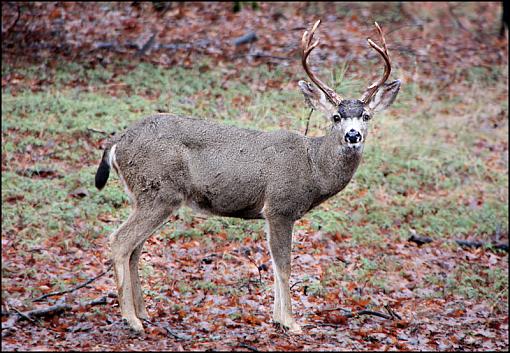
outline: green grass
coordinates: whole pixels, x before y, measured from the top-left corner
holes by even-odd
[[[303,133],[307,112],[296,84],[286,85],[299,79],[288,69],[246,68],[239,72],[231,67],[211,67],[205,62],[192,69],[175,68],[166,69],[147,64],[132,66],[119,62],[112,68],[88,68],[75,64],[62,64],[42,75],[53,83],[41,92],[31,92],[30,85],[4,88],[2,94],[2,235],[15,234],[16,243],[23,254],[59,234],[78,234],[62,241],[64,249],[73,246],[88,250],[95,240],[112,232],[129,214],[128,200],[116,176],[112,177],[107,188],[99,193],[93,186],[94,173],[101,156],[97,141],[105,136],[89,132],[88,127],[110,132],[118,131],[144,116],[162,109],[179,114],[187,114],[238,126],[270,130],[285,128]],[[467,238],[488,241],[497,232],[508,233],[508,124],[505,117],[496,129],[488,121],[501,114],[507,117],[508,101],[493,98],[507,95],[505,72],[493,68],[488,76],[476,67],[468,75],[470,87],[463,87],[463,95],[449,96],[435,89],[424,89],[412,84],[405,84],[393,108],[373,120],[362,163],[353,180],[345,190],[308,214],[312,230],[348,235],[351,246],[366,245],[384,248],[393,240],[407,239],[412,231],[439,239]],[[172,238],[188,237],[193,239],[226,231],[228,240],[263,239],[263,222],[213,217],[189,227],[193,215],[189,209],[179,211],[180,220],[165,227],[162,232]],[[469,298],[479,295],[489,296],[485,287],[490,281],[496,291],[509,287],[503,272],[475,269],[466,265],[444,280],[431,274],[426,280],[432,285],[441,280],[453,292]],[[331,72],[331,79],[342,94],[362,91],[358,80],[343,77],[349,68],[345,66]],[[19,171],[28,167],[33,169],[50,168],[56,170],[60,178],[25,177]],[[29,81],[41,74],[40,67],[16,68],[3,65],[2,75],[15,71]],[[356,276],[369,279],[382,263],[363,262]],[[319,127],[326,126],[317,113],[312,116],[312,135],[320,134]],[[78,187],[85,187],[90,194],[82,199],[69,196]],[[310,292],[323,293],[326,282],[312,282],[309,287]],[[280,88],[265,87],[269,80],[282,83]],[[106,223],[99,220],[100,215],[111,215],[113,222]],[[327,278],[332,280],[340,269],[332,268]],[[233,75],[225,84],[224,77],[229,73]],[[88,84],[75,85],[76,78]],[[375,284],[383,289],[385,282]],[[206,288],[208,283],[196,285]]]

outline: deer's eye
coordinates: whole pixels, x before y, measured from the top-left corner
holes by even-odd
[[[369,114],[365,112],[364,112],[362,116],[363,120],[366,121],[370,120],[371,118],[370,114]]]
[[[336,114],[335,113],[332,117],[333,121],[335,122],[339,122],[341,119],[340,115]]]

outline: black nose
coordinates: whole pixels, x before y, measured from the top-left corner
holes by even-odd
[[[345,137],[345,141],[349,143],[356,143],[361,141],[362,137],[362,135],[357,131],[353,129],[352,129],[346,133]]]

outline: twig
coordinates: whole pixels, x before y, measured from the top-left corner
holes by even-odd
[[[236,59],[244,57],[252,57],[256,59],[266,58],[270,59],[283,60],[292,60],[292,58],[279,56],[272,55],[260,53],[240,53],[242,54],[237,54],[233,56],[233,59]]]
[[[43,168],[36,168],[16,169],[15,172],[19,175],[31,178],[31,177],[35,176],[38,176],[44,178],[62,178],[63,176],[59,174],[57,170],[49,168],[41,167]]]
[[[248,253],[245,250],[244,255],[249,261],[255,265],[258,271],[259,277],[259,283],[262,284],[262,275],[261,271],[262,267],[258,265],[256,261],[250,257]]]
[[[344,311],[348,313],[351,313],[351,311],[343,308],[331,308],[327,309],[323,309],[319,311],[320,313],[324,312],[337,311],[339,310]]]
[[[385,306],[384,304],[384,307],[390,315],[393,318],[397,318],[395,319],[401,320],[401,318],[399,314],[392,310],[390,306],[386,304]]]
[[[298,284],[303,283],[303,281],[299,280],[298,281],[291,285],[289,290],[292,290],[294,286],[296,286]]]
[[[13,307],[11,308],[15,311],[21,316],[27,320],[31,321],[31,322],[35,323],[36,321],[29,316],[22,312],[17,309],[18,308]]]
[[[309,115],[308,116],[307,122],[304,134],[306,137],[309,127],[309,125],[310,119],[314,109],[312,108],[310,111]]]
[[[154,323],[146,319],[143,319],[143,321],[147,324],[151,326],[158,327],[163,329],[171,336],[179,340],[191,340],[191,337],[187,336],[189,335],[182,336],[176,333],[172,330],[166,325],[159,325],[156,323]]]
[[[15,27],[19,20],[21,16],[21,9],[19,4],[16,4],[17,8],[17,16],[15,20],[12,25],[10,25],[8,29],[4,32],[1,34],[7,34]]]
[[[87,130],[91,132],[104,134],[107,135],[111,135],[111,133],[106,132],[106,131],[93,128],[88,127]]]
[[[23,318],[27,317],[46,317],[55,315],[63,312],[72,310],[73,309],[73,305],[69,304],[58,304],[54,305],[43,308],[31,310],[22,314]]]
[[[313,328],[319,326],[333,327],[335,328],[344,327],[346,326],[342,324],[324,323],[316,323],[312,324],[307,324],[302,326],[302,328]]]
[[[103,276],[112,269],[113,265],[112,263],[105,271],[81,284],[69,289],[64,290],[55,292],[48,293],[41,296],[32,300],[32,302],[37,302],[47,298],[51,296],[55,296],[73,292],[86,286]]]
[[[482,243],[484,242],[461,240],[457,239],[453,241],[455,241],[459,246],[471,248],[476,248],[492,246],[496,249],[502,250],[508,252],[508,244]],[[412,234],[408,241],[413,242],[420,246],[424,244],[430,243],[434,241],[431,237],[421,236],[414,234]]]
[[[82,307],[100,305],[107,303],[107,298],[111,295],[107,295],[102,297],[94,299],[78,305],[64,304],[53,305],[48,307],[36,309],[24,312],[22,312],[13,307],[15,313],[11,312],[10,315],[15,315],[10,318],[6,324],[2,325],[2,331],[7,329],[11,329],[18,321],[22,319],[30,321],[33,323],[37,323],[33,318],[39,318],[53,316],[63,312],[76,310]],[[1,336],[4,336],[3,332]]]
[[[447,5],[448,9],[448,10],[451,16],[454,20],[458,28],[459,28],[467,32],[471,33],[470,31],[466,29],[458,17],[454,12],[454,7],[450,4]]]
[[[364,315],[370,315],[380,317],[388,320],[392,320],[392,317],[388,315],[374,311],[368,310],[363,310],[353,313],[348,313],[347,315],[343,315],[349,318],[352,317],[356,317]]]
[[[145,43],[137,53],[136,56],[142,56],[153,46],[157,32],[154,32],[147,42]]]
[[[169,328],[165,325],[164,327],[163,325],[163,328],[168,334],[177,339],[182,339],[183,341],[183,338],[177,334],[175,333]]]
[[[248,349],[249,350],[254,352],[258,352],[259,350],[256,348],[252,346],[245,343],[239,343],[238,346],[244,348]]]
[[[345,312],[346,313],[341,316],[346,316],[344,317],[349,318],[356,317],[364,315],[370,315],[380,317],[388,320],[392,320],[393,318],[394,317],[385,314],[370,310],[363,310],[355,312],[354,313],[346,309],[340,308],[334,308],[330,309],[325,309],[320,311],[325,312],[341,310]]]

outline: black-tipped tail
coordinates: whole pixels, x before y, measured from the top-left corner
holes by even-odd
[[[110,171],[110,166],[107,161],[107,154],[108,150],[105,150],[101,161],[95,176],[95,185],[100,191],[105,186],[109,177]]]

